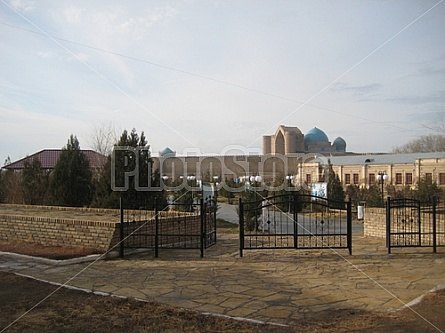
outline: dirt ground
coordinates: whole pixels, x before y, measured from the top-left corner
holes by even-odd
[[[0,332],[80,332],[84,331],[93,332],[298,332],[438,332],[445,332],[445,291],[430,294],[419,304],[410,309],[392,313],[372,313],[352,310],[327,312],[314,321],[302,321],[298,326],[284,327],[258,324],[214,316],[209,316],[193,311],[172,307],[157,303],[151,303],[113,297],[103,296],[58,287],[9,273],[0,272]],[[95,253],[87,249],[36,246],[32,244],[15,244],[0,242],[0,251],[14,252],[56,259],[65,259]]]
[[[9,252],[33,256],[42,257],[50,259],[58,260],[62,260],[80,257],[98,253],[97,251],[88,248],[60,246],[45,246],[32,243],[24,242],[9,242],[0,240],[0,251]]]

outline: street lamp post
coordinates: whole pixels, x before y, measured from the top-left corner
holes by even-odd
[[[250,183],[254,185],[255,188],[257,183],[261,183],[262,179],[263,178],[259,175],[255,176],[250,176]],[[256,192],[256,189],[253,190]]]
[[[288,183],[288,190],[290,190],[292,183],[292,182],[294,178],[294,176],[292,175],[288,175],[287,174],[286,179]]]
[[[383,208],[384,206],[384,182],[388,180],[389,177],[388,176],[386,173],[386,172],[379,171],[377,175],[377,181],[380,183],[381,187],[381,204]]]
[[[286,179],[288,183],[288,191],[290,191],[294,177],[293,175],[288,175],[287,174]],[[289,200],[288,209],[288,213],[292,212],[291,211],[291,196],[288,196],[288,202]]]
[[[213,180],[214,184],[213,191],[214,193],[213,198],[215,201],[216,203],[218,193],[217,190],[218,192],[219,181],[218,183],[219,177],[220,176],[215,175],[214,177],[213,175]]]
[[[192,175],[188,175],[190,176],[187,176],[187,180],[190,181],[191,185],[191,211],[194,211],[194,198],[193,194],[194,188],[193,189],[194,183],[195,179],[196,181],[196,176]]]
[[[252,187],[250,187],[250,190],[253,186],[254,199],[255,205],[257,204],[258,195],[257,194],[257,184],[262,182],[262,177],[259,175],[253,176],[253,175],[248,178],[250,181],[250,185],[252,185]],[[255,209],[253,230],[256,231],[258,230],[258,214],[259,216],[257,209]],[[259,208],[260,207],[263,205],[259,204]]]

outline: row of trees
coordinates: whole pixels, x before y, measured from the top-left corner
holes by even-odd
[[[41,168],[41,164],[39,160],[25,161],[24,168],[22,172],[7,171],[0,174],[0,187],[2,190],[0,194],[0,198],[3,202],[33,204],[44,204],[74,206],[81,206],[88,205],[91,201],[94,191],[93,175],[87,157],[81,152],[79,142],[76,136],[71,135],[66,146],[62,150],[59,160],[52,173]]]
[[[112,189],[111,170],[115,168],[115,183],[122,187],[125,183],[124,173],[135,169],[135,162],[139,162],[139,183],[146,184],[150,182],[155,186],[160,185],[160,176],[158,170],[153,170],[150,174],[147,167],[151,162],[149,154],[149,146],[143,131],[139,136],[134,128],[130,133],[124,130],[115,145],[120,147],[139,148],[131,150],[116,151],[112,160],[109,147],[105,151],[109,154],[106,162],[101,170],[97,170],[94,174],[85,155],[81,152],[79,142],[76,136],[71,135],[53,172],[42,170],[39,160],[25,161],[25,169],[20,173],[9,171],[0,173],[0,202],[73,206],[87,206],[109,208],[117,208],[121,197],[128,200],[151,200],[155,195],[166,201],[164,193],[145,191],[137,191],[134,185],[135,177],[130,178],[127,191],[119,192]],[[382,206],[382,194],[379,185],[373,185],[368,188],[360,188],[354,185],[348,186],[345,192],[337,174],[333,170],[331,162],[323,171],[322,181],[327,181],[328,198],[342,202],[347,198],[351,198],[353,204],[357,205],[361,202],[366,202],[368,206]],[[389,197],[413,197],[425,202],[433,196],[440,196],[444,194],[436,183],[420,180],[415,189],[408,188],[398,190],[392,185],[386,185],[385,192]],[[250,201],[254,195],[262,197],[287,193],[284,189],[280,192],[268,193],[264,191],[259,192],[245,191],[240,194],[244,201]],[[184,193],[176,193],[175,197],[184,202],[189,201],[190,194]],[[230,199],[235,197],[234,192],[221,190],[220,194]],[[284,177],[276,181],[284,184]],[[237,187],[233,181],[228,186]]]
[[[79,142],[76,136],[71,135],[66,145],[63,149],[54,171],[42,170],[39,160],[26,161],[22,172],[7,171],[0,173],[0,202],[51,205],[71,206],[78,207],[87,206],[109,208],[119,208],[119,201],[121,196],[128,200],[137,200],[149,199],[159,193],[149,192],[139,192],[134,189],[134,178],[130,179],[129,190],[124,192],[117,192],[112,190],[111,170],[113,161],[110,153],[103,168],[99,170],[92,170],[88,159],[81,151]],[[134,128],[130,133],[124,130],[116,145],[125,147],[140,148],[138,159],[141,171],[139,180],[143,183],[148,181],[148,177],[152,177],[151,181],[159,184],[159,174],[155,172],[149,175],[147,166],[150,162],[149,149],[144,133],[139,136]],[[127,170],[133,170],[135,161],[134,156],[124,152],[115,163],[117,182],[123,183],[123,173]]]

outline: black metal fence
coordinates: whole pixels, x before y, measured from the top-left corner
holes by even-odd
[[[153,249],[155,257],[159,257],[159,249],[199,249],[201,257],[203,258],[205,249],[215,244],[217,240],[216,233],[216,218],[217,204],[214,199],[203,201],[202,199],[197,203],[184,204],[172,203],[161,210],[158,201],[139,203],[121,201],[120,246],[120,256],[123,257],[127,249]]]
[[[391,248],[412,247],[431,247],[434,253],[438,252],[436,247],[445,246],[445,206],[444,202],[438,202],[436,198],[432,198],[430,202],[425,203],[418,200],[407,198],[388,198],[386,204],[386,242],[388,253],[391,253]]]
[[[240,199],[239,203],[240,229],[240,256],[243,256],[243,250],[252,249],[298,249],[345,248],[352,254],[352,215],[350,202],[336,201],[310,195],[304,195],[295,193],[273,196],[260,200],[249,202],[244,202]]]

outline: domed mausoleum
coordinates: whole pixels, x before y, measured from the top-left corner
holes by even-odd
[[[343,138],[339,137],[331,144],[325,132],[316,127],[310,130],[304,135],[298,127],[291,127],[280,125],[274,135],[263,136],[263,154],[284,154],[282,155],[293,153],[320,153],[341,154],[346,152],[346,143]]]
[[[164,157],[172,157],[176,156],[176,152],[171,150],[169,147],[167,147],[161,151],[159,151],[159,156]]]
[[[339,137],[338,137],[334,140],[333,145],[336,149],[336,151],[343,152],[347,151],[346,150],[346,142],[343,138]]]
[[[309,131],[308,132],[304,137],[304,140],[305,144],[315,143],[328,142],[329,142],[327,135],[321,130],[316,127],[315,127]]]

